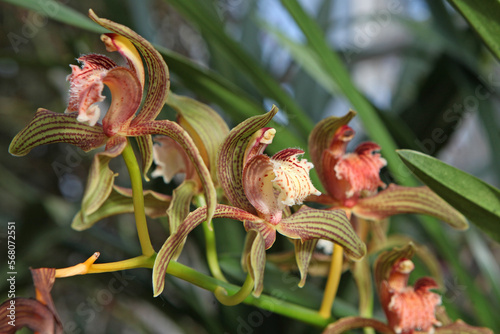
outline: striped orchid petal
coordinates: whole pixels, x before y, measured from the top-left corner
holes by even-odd
[[[146,122],[128,129],[127,136],[142,136],[152,134],[166,135],[176,141],[184,150],[188,156],[197,172],[205,193],[208,209],[206,219],[210,222],[217,202],[215,187],[211,178],[210,173],[201,156],[198,149],[192,139],[182,127],[177,123],[166,120],[156,121]]]
[[[153,291],[155,297],[162,293],[164,286],[164,276],[169,263],[175,255],[179,253],[186,237],[192,230],[206,220],[207,212],[207,207],[205,206],[192,211],[186,218],[183,223],[179,225],[177,231],[169,236],[161,248],[156,257],[153,269]],[[213,218],[227,218],[242,221],[248,221],[261,222],[261,219],[241,209],[224,205],[217,205],[214,212]]]
[[[104,133],[102,127],[98,125],[93,127],[81,122],[77,121],[77,114],[65,114],[57,113],[44,109],[38,109],[38,110],[31,122],[15,136],[10,145],[9,152],[16,156],[22,156],[27,154],[35,147],[47,144],[58,143],[68,143],[77,146],[85,151],[89,151],[105,144],[108,138]]]
[[[109,162],[114,158],[121,154],[127,144],[126,138],[117,136],[111,139],[107,144],[106,150],[95,155],[94,156],[90,169],[86,187],[82,202],[81,210],[84,215],[90,215],[99,209],[110,195],[113,188],[114,178],[118,175],[109,169]]]
[[[411,213],[430,215],[442,220],[456,229],[463,230],[468,228],[468,222],[464,216],[427,187],[405,187],[392,184],[387,188],[374,196],[361,199],[358,202],[352,209],[357,216],[367,219],[376,220],[380,220],[396,214]]]
[[[256,213],[255,209],[246,197],[242,181],[243,168],[246,161],[247,146],[255,144],[251,140],[255,140],[254,134],[268,124],[277,112],[278,108],[274,107],[269,112],[263,115],[251,117],[234,128],[230,132],[220,147],[218,155],[218,181],[228,199],[233,205],[252,213]]]
[[[146,181],[149,181],[149,177],[147,176],[148,172],[152,165],[153,161],[153,141],[151,135],[146,135],[144,136],[140,136],[136,137],[138,148],[141,156],[143,176]]]
[[[295,257],[298,268],[300,273],[301,279],[298,285],[300,287],[304,287],[309,267],[312,257],[319,239],[312,239],[303,242],[300,240],[294,240],[295,252]]]
[[[112,216],[127,213],[133,213],[134,211],[132,193],[132,189],[120,187],[115,185],[107,199],[105,201],[96,211],[91,214],[86,214],[82,211],[79,211],[75,216],[71,225],[73,229],[80,231],[89,228],[103,219]],[[144,198],[145,214],[152,218],[162,217],[167,215],[167,210],[171,202],[172,197],[149,190],[145,190],[143,194]]]
[[[309,135],[308,145],[309,153],[311,157],[311,160],[315,167],[322,184],[326,187],[325,173],[322,161],[323,161],[323,152],[329,148],[335,133],[341,126],[346,125],[353,119],[356,114],[357,113],[351,110],[344,117],[329,117],[324,119],[317,124]]]
[[[280,223],[276,226],[276,230],[287,237],[293,239],[299,239],[303,242],[314,239],[324,239],[329,240],[342,246],[347,256],[354,260],[360,260],[366,253],[366,246],[357,235],[343,210],[323,210],[315,209],[303,206],[300,210],[288,217],[282,219]]]
[[[254,282],[254,287],[253,294],[255,297],[259,297],[263,290],[263,284],[265,264],[266,260],[265,245],[264,239],[258,230],[249,230],[246,237],[244,249],[242,256],[242,267],[249,272]]]
[[[298,160],[297,155],[303,154],[303,151],[296,149],[286,149],[277,153],[271,158],[263,154],[256,155],[247,162],[243,171],[243,185],[245,193],[248,199],[262,217],[272,224],[277,224],[281,220],[283,209],[287,206],[292,206],[298,204],[302,204],[303,200],[310,195],[319,195],[320,193],[312,184],[308,174],[313,165],[304,159]]]
[[[166,100],[170,85],[169,73],[168,68],[159,52],[147,41],[141,36],[129,28],[125,26],[106,19],[100,18],[91,10],[89,10],[89,17],[94,21],[105,28],[129,40],[136,48],[144,60],[148,74],[148,81],[147,85],[148,89],[143,106],[140,111],[132,121],[132,126],[155,119],[160,112]],[[129,56],[129,60],[134,58]]]
[[[167,104],[173,108],[178,114],[178,122],[189,134],[197,146],[204,161],[211,173],[213,181],[217,180],[217,155],[219,147],[229,132],[228,126],[218,113],[207,105],[197,101],[191,98],[170,93],[167,100]]]

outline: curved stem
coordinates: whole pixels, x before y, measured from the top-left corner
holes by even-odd
[[[141,246],[142,254],[147,257],[152,256],[155,252],[152,246],[149,235],[145,213],[143,192],[142,177],[138,163],[134,152],[127,138],[127,145],[122,154],[124,160],[128,170],[131,182],[133,197],[134,212],[135,218],[139,241]]]
[[[206,245],[206,253],[208,265],[211,273],[213,277],[217,279],[222,281],[227,282],[227,280],[222,272],[219,264],[216,246],[215,233],[212,225],[211,227],[209,222],[206,221],[202,223],[203,227]],[[195,197],[195,202],[198,207],[206,206],[205,199],[203,195],[199,195]]]
[[[229,296],[226,289],[220,286],[215,289],[214,294],[217,300],[224,305],[228,306],[232,306],[237,305],[244,301],[250,294],[253,290],[254,284],[253,278],[248,273],[246,279],[240,290],[233,295]]]
[[[342,271],[343,257],[343,248],[339,245],[335,243],[332,257],[331,264],[326,286],[325,289],[321,306],[319,312],[320,316],[324,318],[331,318],[331,310],[337,291]]]

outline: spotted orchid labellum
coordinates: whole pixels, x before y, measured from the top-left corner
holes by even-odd
[[[312,161],[316,167],[321,182],[327,192],[318,197],[312,196],[307,199],[325,204],[332,208],[341,208],[359,217],[370,220],[380,220],[397,214],[410,213],[417,213],[430,215],[440,219],[457,229],[465,230],[468,226],[466,218],[427,187],[405,187],[392,184],[386,186],[381,180],[379,175],[380,169],[386,165],[386,162],[377,151],[381,149],[376,143],[370,142],[361,143],[351,154],[346,152],[348,143],[354,138],[355,132],[347,123],[357,114],[351,111],[342,117],[329,117],[319,122],[309,136],[309,150]],[[379,192],[378,188],[385,188]]]
[[[80,229],[89,228],[92,224],[90,216],[101,209],[112,193],[115,174],[108,167],[110,160],[121,154],[127,145],[129,137],[136,137],[143,162],[143,173],[145,177],[152,163],[153,149],[152,134],[165,135],[181,147],[190,161],[206,194],[207,202],[210,209],[207,213],[209,220],[216,203],[215,191],[209,171],[194,141],[178,123],[165,120],[155,120],[166,101],[170,83],[168,69],[162,57],[150,43],[129,28],[106,19],[99,18],[91,9],[89,15],[91,19],[113,33],[100,36],[109,52],[118,51],[128,66],[119,66],[111,59],[103,55],[91,54],[78,57],[81,67],[71,64],[72,72],[67,78],[70,83],[70,91],[69,102],[65,113],[59,113],[40,108],[33,119],[13,140],[9,149],[10,153],[18,156],[27,154],[32,149],[41,145],[61,142],[75,145],[88,152],[105,144],[105,150],[94,156],[82,204],[82,209],[74,221],[74,227]],[[98,103],[104,100],[102,93],[105,84],[111,92],[111,103],[104,117]],[[141,56],[145,60],[148,76],[147,89],[145,92],[145,70]],[[141,107],[143,93],[145,97]]]
[[[305,243],[311,240],[326,239],[341,244],[345,249],[347,255],[353,259],[360,259],[365,255],[366,248],[352,228],[343,210],[318,210],[303,205],[293,214],[289,214],[291,206],[301,205],[307,196],[316,196],[320,194],[310,181],[309,172],[313,165],[305,160],[297,158],[304,152],[297,149],[285,149],[270,157],[262,153],[270,143],[276,131],[265,127],[278,110],[274,107],[269,113],[251,118],[240,124],[229,133],[219,149],[217,174],[219,183],[232,206],[218,204],[213,218],[223,217],[242,221],[246,230],[249,231],[244,253],[242,259],[242,263],[254,280],[254,295],[258,296],[262,292],[265,257],[265,250],[270,248],[275,242],[277,232],[300,243]],[[169,262],[177,252],[187,234],[202,222],[206,209],[202,207],[189,214],[177,231],[168,238],[156,258],[153,276],[155,296],[163,291],[165,269]],[[307,271],[308,262],[300,260],[303,254],[296,254],[302,278],[301,285],[303,285]]]

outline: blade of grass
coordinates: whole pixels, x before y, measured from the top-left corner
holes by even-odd
[[[286,8],[306,37],[308,44],[304,48],[309,48],[314,51],[319,62],[319,66],[329,75],[339,89],[350,102],[361,118],[367,132],[370,137],[382,147],[382,152],[394,177],[400,184],[410,186],[416,185],[415,180],[401,173],[405,169],[395,152],[396,146],[392,138],[371,103],[361,94],[352,81],[348,72],[338,55],[333,51],[327,43],[323,33],[317,24],[304,10],[297,0],[281,0],[282,5]],[[312,71],[311,75],[315,75]]]
[[[294,123],[302,137],[306,138],[313,127],[313,122],[297,103],[264,68],[241,47],[239,43],[227,35],[219,18],[213,14],[214,10],[207,7],[206,2],[200,1],[168,0],[167,2],[171,4],[182,14],[189,20],[198,27],[208,43],[212,43],[217,50],[224,53],[228,60],[239,70],[246,74],[264,97],[268,97],[273,99],[277,102],[279,107],[289,113]]]

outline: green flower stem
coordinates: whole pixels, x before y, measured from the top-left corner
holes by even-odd
[[[237,305],[244,301],[250,294],[253,290],[254,285],[254,281],[250,274],[247,274],[246,280],[240,290],[233,295],[228,295],[227,290],[220,286],[215,289],[214,294],[217,300],[224,305],[228,306],[232,306]]]
[[[325,318],[319,315],[317,311],[284,301],[270,296],[262,295],[257,298],[252,295],[250,295],[244,299],[244,303],[258,307],[264,310],[283,315],[303,322],[309,324],[324,328],[324,327],[334,320],[331,318]],[[222,287],[226,290],[228,294],[236,294],[240,289],[240,287],[216,279],[210,276],[200,273],[193,269],[179,263],[171,261],[167,268],[167,273],[182,279],[204,289],[214,292],[218,287]],[[266,311],[262,313],[268,314]]]
[[[132,147],[127,139],[128,142],[122,154],[124,160],[128,170],[131,182],[133,197],[134,213],[138,235],[143,255],[147,257],[152,256],[155,252],[150,241],[145,212],[141,172],[134,152]]]
[[[227,282],[227,280],[223,274],[219,264],[217,252],[216,247],[215,233],[213,228],[208,221],[202,223],[204,232],[206,245],[206,253],[208,265],[211,273],[213,277],[217,279],[222,281]],[[206,206],[206,202],[203,195],[197,195],[194,200],[197,207]]]
[[[333,255],[332,253],[330,268],[324,293],[322,302],[318,314],[322,317],[326,319],[331,318],[331,311],[332,307],[337,291],[339,284],[342,271],[343,257],[343,247],[337,244],[334,244]]]
[[[147,256],[143,255],[125,260],[116,262],[92,264],[89,268],[87,274],[95,273],[112,272],[122,270],[132,269],[137,268],[152,268],[156,257],[156,253],[151,254],[153,255]]]

